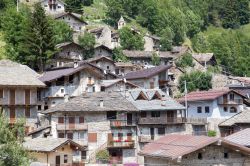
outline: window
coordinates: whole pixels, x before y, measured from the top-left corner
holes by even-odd
[[[73,138],[73,133],[69,132],[71,133],[67,133],[67,138],[72,140]]]
[[[232,93],[230,93],[230,97],[229,95],[231,101],[234,100],[234,94]]]
[[[79,117],[79,123],[84,123],[84,117]]]
[[[64,93],[64,89],[61,89],[61,93]]]
[[[237,109],[234,107],[230,107],[230,113],[237,113]]]
[[[228,153],[226,152],[224,152],[224,158],[227,159],[228,159]]]
[[[210,113],[210,109],[209,106],[206,106],[205,109],[205,113]]]
[[[92,92],[95,92],[95,86],[92,87]]]
[[[107,70],[109,70],[109,66],[107,66]]]
[[[222,108],[224,109],[224,112],[228,112],[228,108],[226,107]]]
[[[198,159],[201,160],[202,160],[202,153],[198,153]]]
[[[140,116],[141,114],[141,118],[143,118],[147,117],[147,112],[143,111],[144,112],[141,112]]]
[[[58,6],[59,10],[61,7],[62,6]]]
[[[87,151],[81,151],[81,159],[86,159],[86,154],[87,156],[86,152]]]
[[[109,120],[116,119],[116,112],[114,111],[110,111],[108,112],[107,113],[107,119]]]
[[[64,122],[64,117],[58,117],[58,122],[59,124],[63,124]]]
[[[152,111],[151,113],[151,117],[160,117],[160,111]]]
[[[67,163],[68,161],[68,155],[64,155],[64,163]]]
[[[64,138],[64,133],[58,133],[58,138]]]
[[[38,110],[41,110],[42,106],[40,105],[38,105]]]
[[[27,107],[25,109],[25,116],[26,118],[30,118],[30,109],[31,108]]]
[[[122,141],[123,137],[123,133],[118,133],[118,140],[121,141]]]
[[[161,128],[163,127],[159,128],[158,129],[158,135],[165,135],[165,128]]]
[[[3,98],[4,97],[3,93],[3,89],[0,89],[0,98]]]
[[[197,113],[202,113],[202,107],[197,107]]]

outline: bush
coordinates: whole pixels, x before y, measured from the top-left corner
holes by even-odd
[[[216,131],[210,130],[208,132],[208,136],[211,137],[215,137],[216,135]]]
[[[102,162],[106,163],[109,159],[110,155],[109,157],[109,152],[106,150],[99,150],[101,151],[97,152],[96,157],[96,159]]]
[[[191,54],[189,53],[184,54],[176,63],[176,66],[184,68],[187,67],[194,67],[193,58]]]
[[[160,58],[157,53],[153,53],[153,54],[151,58],[152,64],[156,66],[160,64]]]

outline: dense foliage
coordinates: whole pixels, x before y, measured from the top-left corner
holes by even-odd
[[[212,75],[208,73],[199,71],[194,71],[190,73],[184,73],[184,74],[180,76],[179,83],[179,88],[181,92],[184,92],[185,90],[185,82],[186,80],[187,90],[189,92],[197,90],[208,90],[212,88],[212,82],[211,84],[212,76]]]
[[[112,57],[115,62],[128,62],[128,59],[127,58],[123,53],[121,48],[115,48],[112,52]]]
[[[12,128],[9,127],[9,124],[6,119],[1,113],[0,115],[0,136],[1,134],[0,141],[0,166],[24,166],[28,165],[29,159],[27,152],[25,151],[21,145],[22,140],[23,142],[24,134],[24,124],[23,122],[19,122]],[[18,137],[16,137],[16,133],[18,133]]]
[[[152,57],[151,58],[152,64],[156,66],[159,65],[160,65],[160,58],[158,54],[157,53],[153,53]]]
[[[143,50],[144,48],[144,40],[142,35],[134,31],[133,31],[128,27],[123,27],[123,28],[119,30],[120,42],[121,45],[123,49],[132,50]]]
[[[194,67],[195,64],[193,62],[193,58],[191,54],[190,53],[186,53],[186,54],[179,58],[176,62],[176,66],[183,68],[190,67]]]
[[[93,0],[65,0],[66,5],[67,3],[66,8],[66,10],[70,12],[79,13],[83,13],[83,6],[91,6],[89,5],[93,4]]]
[[[96,43],[95,42],[95,38],[93,34],[86,32],[85,32],[83,36],[79,36],[78,40],[80,45],[83,49],[84,50],[83,53],[84,59],[87,59],[92,57],[94,52],[94,48]]]

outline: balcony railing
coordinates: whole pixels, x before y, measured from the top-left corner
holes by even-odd
[[[82,123],[84,124],[57,124],[57,130],[87,130],[88,128],[86,123]]]
[[[113,127],[119,127],[132,126],[136,126],[136,122],[134,121],[120,120],[115,120],[117,119],[113,120],[110,120],[110,126]]]
[[[208,132],[206,131],[195,131],[191,133],[193,134],[191,135],[198,136],[208,136]]]
[[[222,100],[218,100],[218,104],[221,105],[238,105],[243,104],[243,99],[236,99],[232,100],[228,100],[224,101]]]
[[[190,117],[186,118],[186,120],[187,123],[196,124],[207,124],[208,123],[207,118],[199,118],[193,117]]]
[[[155,117],[153,118],[139,118],[139,119],[138,123],[141,124],[174,124],[185,123],[186,121],[186,119],[184,118],[179,117],[175,118],[165,117]]]
[[[109,141],[108,146],[110,148],[134,148],[135,143],[132,139],[131,141]]]

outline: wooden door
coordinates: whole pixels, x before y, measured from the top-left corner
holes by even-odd
[[[25,105],[30,105],[30,91],[31,90],[27,89],[25,91]]]
[[[150,128],[150,132],[151,140],[154,140],[154,134],[155,136],[154,132],[154,128]]]
[[[132,125],[132,113],[127,113],[127,125]]]
[[[56,156],[56,166],[60,166],[60,156]]]
[[[74,129],[75,127],[75,117],[69,117],[69,129]]]
[[[167,122],[174,122],[174,111],[167,111]]]
[[[11,106],[13,107],[10,107],[10,123],[15,123],[15,107]]]
[[[15,105],[15,91],[16,90],[12,89],[10,91],[10,101],[9,99],[10,103],[8,104],[12,105]]]

